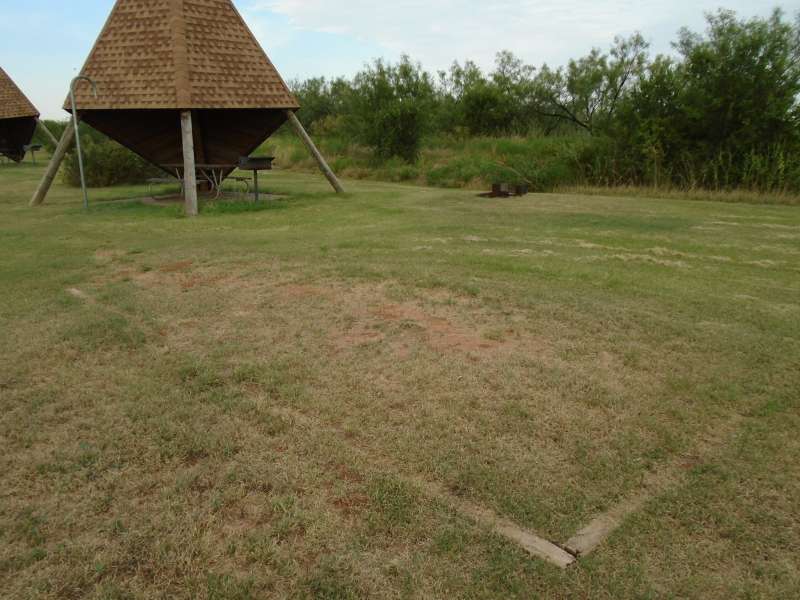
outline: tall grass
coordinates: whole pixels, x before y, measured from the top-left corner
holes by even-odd
[[[636,190],[637,194],[651,195],[656,191],[664,197],[689,197],[796,204],[800,187],[800,168],[793,163],[782,148],[773,148],[761,153],[754,151],[739,161],[729,154],[719,153],[706,160],[698,160],[687,153],[667,163],[657,151],[644,158],[627,155],[613,140],[577,134],[569,136],[503,137],[471,137],[441,136],[428,138],[423,145],[419,160],[412,165],[397,158],[379,162],[368,149],[340,136],[321,136],[316,141],[338,175],[348,178],[410,183],[449,188],[486,189],[494,182],[529,184],[531,191],[547,192],[577,189],[588,190]],[[281,133],[268,141],[260,151],[276,156],[278,167],[313,172],[317,166],[299,140],[287,133]]]
[[[340,137],[326,137],[318,139],[319,146],[335,171],[343,177],[400,182],[409,182],[440,187],[459,188],[484,188],[493,182],[528,183],[534,191],[551,191],[560,185],[583,183],[584,179],[581,164],[581,155],[589,142],[588,138],[554,137],[463,138],[442,136],[428,139],[423,145],[419,160],[412,164],[397,158],[379,162],[368,149]],[[316,165],[300,142],[290,135],[278,135],[266,143],[260,151],[276,156],[279,167],[299,170],[316,170]]]

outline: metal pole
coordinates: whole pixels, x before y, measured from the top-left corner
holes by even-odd
[[[87,81],[92,87],[93,94],[96,99],[97,95],[97,86],[91,79],[85,76],[78,76],[71,81],[70,88],[70,99],[74,118],[73,121],[75,130],[76,146],[78,157],[80,175],[84,201],[83,203],[84,209],[88,209],[89,205],[88,193],[85,180],[85,176],[79,132],[79,128],[77,116],[77,110],[74,91],[75,84],[82,80]]]

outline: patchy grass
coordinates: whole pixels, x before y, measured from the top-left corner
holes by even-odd
[[[778,192],[766,193],[743,189],[739,190],[717,191],[699,189],[685,190],[676,188],[627,186],[605,187],[577,186],[560,186],[558,190],[562,193],[585,195],[595,195],[621,197],[688,200],[719,201],[717,202],[735,203],[789,205],[800,206],[800,197],[797,193],[785,192]]]
[[[518,200],[484,200],[465,192],[350,181],[348,196],[334,197],[320,178],[275,171],[265,183],[280,196],[279,210],[211,209],[197,221],[180,218],[176,208],[110,200],[143,194],[144,188],[92,190],[93,209],[82,212],[79,191],[56,185],[47,205],[34,211],[26,203],[44,166],[0,167],[0,441],[0,589],[11,598],[265,598],[792,597],[800,585],[798,557],[800,326],[800,215],[796,208],[584,195],[534,195]],[[675,484],[656,494],[598,549],[565,572],[531,557],[517,546],[455,511],[447,496],[481,506],[561,543],[592,519],[668,469]],[[435,483],[447,492],[435,495],[419,481]]]

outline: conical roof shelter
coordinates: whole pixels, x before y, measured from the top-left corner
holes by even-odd
[[[32,140],[37,124],[39,113],[2,68],[0,68],[0,154],[18,162],[25,157],[25,148]]]
[[[287,120],[286,110],[298,110],[298,103],[230,0],[118,0],[80,74],[96,82],[96,98],[87,84],[76,88],[76,103],[82,120],[158,166],[183,162],[179,113],[191,109],[195,155],[198,163],[233,163],[256,148]],[[70,111],[69,98],[64,107]]]
[[[75,84],[75,99],[79,118],[169,173],[183,177],[187,214],[197,214],[196,176],[205,166],[215,168],[215,183],[229,174],[242,156],[247,156],[288,120],[299,135],[336,191],[344,190],[294,114],[300,106],[230,0],[117,0]],[[34,206],[42,204],[68,148],[74,141],[74,127],[67,127],[49,166],[30,203]],[[88,78],[96,85],[96,95],[89,83],[81,83],[80,78]],[[69,97],[63,108],[72,110]]]

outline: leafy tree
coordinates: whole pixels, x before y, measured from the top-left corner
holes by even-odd
[[[337,123],[341,116],[347,111],[352,91],[350,82],[342,78],[331,80],[320,77],[290,83],[291,88],[301,104],[301,109],[298,113],[298,117],[306,128],[314,132],[329,133],[331,129],[331,123]]]
[[[699,34],[683,29],[675,45],[676,57],[648,60],[648,45],[640,35],[616,39],[607,53],[597,49],[559,69],[534,68],[509,52],[498,53],[493,71],[484,72],[472,62],[456,63],[434,78],[406,56],[397,64],[375,61],[350,80],[311,79],[293,84],[303,106],[299,117],[319,135],[345,135],[374,149],[375,158],[382,160],[395,156],[415,161],[424,135],[440,133],[479,136],[493,136],[586,133],[586,138],[572,142],[580,151],[569,155],[571,173],[577,164],[587,182],[721,187],[746,186],[762,189],[800,189],[800,164],[792,159],[800,150],[800,22],[789,22],[778,9],[770,17],[739,20],[733,12],[723,10],[709,15],[707,31]]]
[[[301,102],[302,110],[298,112],[298,117],[306,128],[310,129],[314,123],[331,115],[334,110],[333,98],[330,93],[330,87],[324,76],[300,81],[289,82],[290,89]]]
[[[708,17],[708,30],[705,37],[682,29],[676,47],[684,57],[683,74],[685,88],[681,94],[686,120],[685,126],[697,143],[711,156],[724,148],[739,155],[751,148],[763,149],[774,144],[796,141],[798,118],[797,101],[800,90],[800,29],[785,21],[781,11],[777,10],[767,19],[737,20],[734,12],[722,10]]]
[[[497,54],[494,70],[487,78],[473,62],[466,62],[463,67],[456,61],[448,73],[440,73],[440,87],[444,110],[449,117],[439,120],[443,123],[448,123],[450,130],[462,128],[473,135],[527,134],[536,119],[532,106],[535,68],[526,64],[510,52],[504,51]]]
[[[641,35],[637,34],[628,39],[618,38],[608,55],[595,48],[589,55],[577,60],[571,60],[566,69],[552,70],[544,65],[537,78],[538,109],[541,115],[570,123],[590,133],[594,133],[598,127],[606,126],[613,117],[619,103],[625,92],[633,87],[646,66],[648,45]]]
[[[646,68],[637,85],[620,103],[613,126],[607,133],[614,139],[629,163],[628,168],[630,178],[635,180],[646,179],[656,185],[671,178],[669,166],[678,162],[685,147],[684,134],[680,126],[683,116],[684,107],[682,102],[683,78],[682,65],[667,57],[659,56]]]
[[[430,112],[434,99],[434,85],[431,76],[422,70],[421,66],[404,56],[397,65],[388,64],[381,60],[377,60],[357,75],[353,83],[351,111],[348,117],[349,127],[368,145],[374,148],[377,156],[383,160],[396,155],[412,163],[418,158],[422,138],[430,122]]]
[[[798,99],[800,92],[800,30],[797,25],[786,22],[781,12],[776,10],[768,19],[738,20],[730,10],[707,15],[708,29],[704,35],[682,30],[675,46],[682,58],[675,61],[661,57],[650,65],[624,101],[613,133],[628,161],[637,165],[640,176],[658,184],[667,178],[684,186],[729,187],[740,185],[770,189],[787,186],[794,176],[788,158],[800,146]]]
[[[464,131],[470,132],[467,124],[464,101],[465,96],[478,86],[486,85],[486,80],[480,68],[472,61],[465,62],[463,66],[457,61],[451,65],[449,71],[442,71],[438,72],[437,101],[437,113],[435,125],[439,131],[450,133]]]

